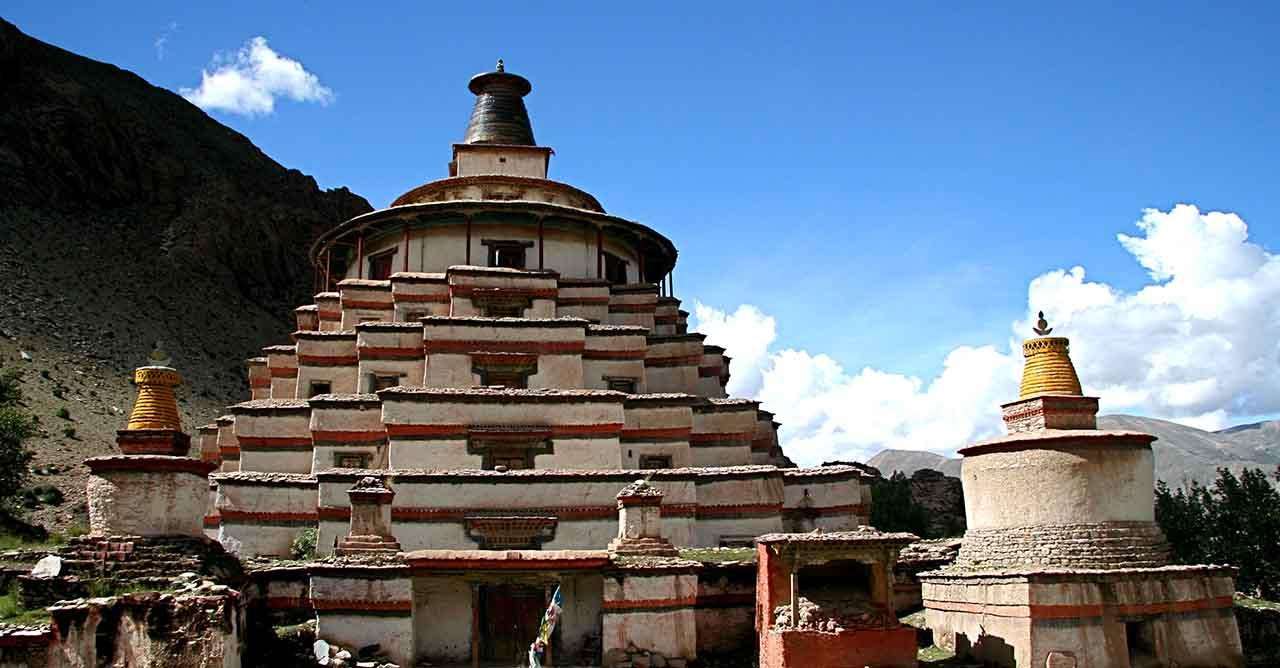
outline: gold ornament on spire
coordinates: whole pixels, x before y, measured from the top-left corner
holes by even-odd
[[[497,60],[496,69],[497,72],[505,72],[505,67],[503,59],[500,58]]]
[[[1046,336],[1051,333],[1053,328],[1049,326],[1044,316],[1044,312],[1040,311],[1038,314],[1038,319],[1036,324],[1033,328],[1033,331],[1040,336]]]
[[[138,389],[138,395],[133,407],[127,426],[127,430],[168,430],[181,432],[181,420],[173,388],[182,383],[182,378],[176,370],[167,366],[144,366],[135,370],[134,381]]]
[[[1039,311],[1037,324],[1032,329],[1039,337],[1024,341],[1022,348],[1025,361],[1020,389],[1020,400],[1040,395],[1059,395],[1082,396],[1081,386],[1069,354],[1069,340],[1064,337],[1051,337],[1047,336],[1053,329],[1044,318],[1044,313]]]

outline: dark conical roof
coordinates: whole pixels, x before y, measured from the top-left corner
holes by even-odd
[[[531,83],[523,77],[505,72],[503,63],[500,59],[495,71],[476,75],[469,81],[469,89],[477,96],[468,125],[464,142],[469,144],[536,145],[531,125],[523,99],[531,90]]]

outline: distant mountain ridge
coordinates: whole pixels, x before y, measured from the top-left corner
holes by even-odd
[[[259,355],[262,346],[286,342],[294,326],[292,309],[315,292],[306,251],[318,233],[372,208],[366,200],[342,188],[323,191],[312,177],[278,164],[245,138],[171,91],[156,87],[131,72],[42,43],[0,18],[0,364],[22,370],[26,409],[41,419],[42,434],[31,441],[38,484],[53,484],[65,494],[68,502],[34,511],[34,519],[56,529],[82,519],[85,478],[84,457],[114,451],[114,437],[134,399],[129,375],[159,340],[187,382],[178,392],[187,432],[221,413],[227,404],[247,399],[244,358]]]
[[[1193,480],[1208,486],[1217,476],[1217,469],[1223,467],[1236,473],[1245,468],[1260,468],[1269,473],[1280,465],[1280,419],[1236,426],[1215,432],[1206,431],[1164,420],[1128,415],[1108,415],[1098,417],[1099,428],[1139,431],[1155,435],[1158,439],[1153,445],[1155,460],[1156,477],[1175,488]],[[886,449],[869,459],[867,463],[879,469],[887,476],[899,470],[909,476],[919,469],[933,469],[952,476],[960,476],[960,459],[947,457],[930,452]]]

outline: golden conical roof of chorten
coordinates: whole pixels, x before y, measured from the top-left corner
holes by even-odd
[[[1069,355],[1069,340],[1064,337],[1054,337],[1046,336],[1053,330],[1045,320],[1043,312],[1040,312],[1034,331],[1041,336],[1024,341],[1022,348],[1025,361],[1021,383],[1019,399],[1025,399],[1040,395],[1059,395],[1082,396],[1082,389],[1076,372]]]
[[[181,375],[172,367],[154,364],[137,368],[134,373],[134,382],[138,389],[138,395],[131,412],[127,426],[127,430],[164,430],[181,431],[181,420],[173,388],[182,383]],[[158,348],[152,355],[152,361],[169,359]]]

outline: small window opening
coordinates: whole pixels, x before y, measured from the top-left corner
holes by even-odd
[[[530,453],[523,451],[513,451],[509,452],[497,451],[491,455],[490,464],[487,468],[491,470],[495,469],[500,466],[504,467],[508,470],[520,470],[533,468]]]
[[[514,389],[527,389],[529,373],[519,370],[497,369],[480,370],[481,386],[499,386]]]
[[[670,455],[641,455],[639,462],[639,469],[668,469],[672,468],[672,459]]]
[[[627,261],[609,252],[604,252],[605,277],[610,284],[627,284]]]
[[[308,398],[331,393],[332,384],[328,381],[312,381],[309,386],[309,391]]]
[[[488,248],[488,266],[518,269],[526,269],[526,252],[534,243],[530,241],[498,240],[482,240],[482,244]]]
[[[636,378],[616,377],[606,378],[607,385],[607,389],[632,394],[636,394],[637,382]]]
[[[371,392],[375,393],[381,390],[396,387],[400,384],[400,375],[391,375],[373,374],[370,381]]]
[[[334,454],[334,466],[338,468],[351,468],[364,469],[371,468],[371,455],[367,453],[338,452]]]
[[[394,260],[396,253],[396,249],[373,255],[368,258],[369,278],[373,280],[384,280],[389,279],[393,271]]]

